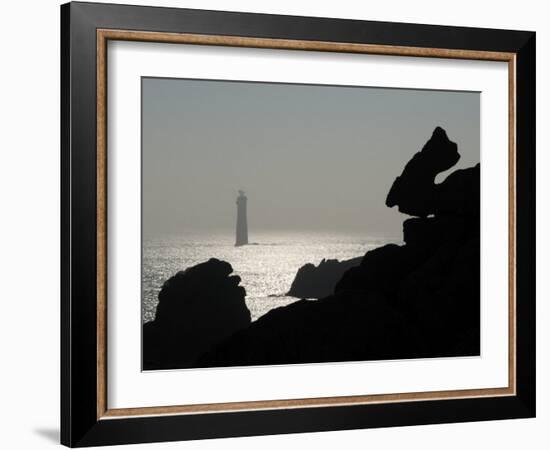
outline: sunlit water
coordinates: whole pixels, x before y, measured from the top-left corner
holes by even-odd
[[[254,233],[252,237],[255,244],[239,247],[234,247],[234,234],[220,234],[186,235],[144,239],[143,246],[142,295],[143,322],[154,319],[159,292],[164,281],[179,271],[212,258],[217,258],[229,262],[238,276],[242,277],[241,285],[247,290],[246,303],[254,320],[276,307],[295,302],[297,298],[285,296],[291,285],[297,271],[302,265],[311,262],[317,265],[323,258],[344,260],[364,255],[366,251],[389,242],[397,242],[398,239],[345,234],[281,232]]]

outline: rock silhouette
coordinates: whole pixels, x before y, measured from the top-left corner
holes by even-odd
[[[250,313],[245,303],[245,289],[239,285],[241,277],[229,275],[234,271],[229,263],[215,259],[192,267],[175,275],[165,282],[159,294],[159,301],[156,312],[155,320],[144,324],[143,329],[143,370],[193,367],[197,357],[238,330],[250,325]]]
[[[425,349],[421,348],[422,340],[415,327],[411,327],[407,317],[381,294],[376,292],[367,296],[356,294],[336,294],[320,300],[300,300],[287,306],[273,309],[243,330],[217,346],[198,360],[197,367],[219,366],[309,363],[383,359],[394,358],[408,358],[412,355],[428,354]]]
[[[449,140],[445,131],[438,126],[434,131],[431,138],[424,146],[421,151],[415,154],[405,167],[402,174],[395,180],[387,196],[386,204],[389,208],[397,205],[400,212],[410,215],[424,217],[434,212],[434,208],[436,200],[436,191],[434,187],[435,177],[440,173],[453,167],[460,157],[457,151],[457,145]]]
[[[336,284],[347,270],[361,263],[362,257],[358,257],[349,260],[339,261],[335,259],[324,259],[316,266],[310,263],[306,264],[299,268],[287,295],[290,296],[304,298],[320,298],[325,297],[334,293],[334,288]]]
[[[306,297],[320,297],[319,300],[302,300],[272,310],[252,323],[244,302],[244,289],[238,286],[240,279],[231,275],[232,269],[228,263],[212,260],[179,273],[166,282],[159,296],[160,300],[155,321],[144,325],[144,368],[209,367],[442,357],[480,355],[480,166],[453,172],[440,184],[434,182],[438,174],[454,166],[460,157],[455,143],[451,142],[442,128],[437,127],[421,151],[415,154],[394,182],[387,196],[386,205],[412,216],[403,222],[403,245],[390,244],[369,251],[358,261],[325,261],[316,267],[311,264],[301,268],[290,291]],[[334,288],[330,295],[309,295],[316,289],[326,293],[329,283]],[[322,279],[342,269],[340,281]]]
[[[390,189],[386,204],[415,217],[405,220],[403,227],[405,245],[389,244],[367,252],[359,265],[346,271],[336,286],[334,294],[315,301],[302,300],[273,310],[202,355],[197,362],[199,367],[216,366],[280,364],[480,355],[480,310],[479,165],[469,169],[455,171],[439,184],[434,183],[436,175],[449,169],[459,160],[457,145],[449,140],[445,131],[438,126],[420,153],[414,155]]]

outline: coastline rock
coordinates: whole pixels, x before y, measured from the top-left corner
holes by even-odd
[[[315,301],[302,300],[271,311],[246,328],[220,343],[199,358],[198,367],[302,363],[413,358],[468,356],[480,355],[480,303],[479,166],[453,172],[440,184],[433,183],[437,174],[452,167],[459,160],[456,144],[449,140],[445,131],[438,127],[420,152],[414,155],[390,189],[386,204],[414,217],[404,221],[404,245],[389,244],[367,252],[359,264],[347,270],[336,284],[334,294]],[[308,274],[318,268],[312,265],[301,269]]]
[[[197,367],[234,366],[277,364],[297,364],[345,361],[395,359],[427,354],[422,338],[413,327],[408,326],[408,319],[380,294],[373,294],[368,296],[336,294],[320,300],[301,300],[286,306],[274,309],[251,324],[248,328],[237,333],[200,358]]]
[[[165,282],[159,294],[159,301],[156,312],[155,320],[143,325],[143,369],[148,370],[193,367],[196,358],[230,335],[250,324],[250,313],[245,302],[245,289],[239,285],[240,277],[232,275],[233,269],[229,263],[215,259],[196,265],[178,273]]]
[[[455,143],[449,140],[445,131],[437,126],[431,137],[420,152],[416,153],[406,165],[401,175],[396,178],[387,196],[386,203],[388,207],[398,206],[398,210],[403,213],[414,216],[425,217],[434,212],[435,202],[435,177],[440,173],[449,169],[457,163],[460,157]]]
[[[334,288],[345,272],[353,267],[357,266],[361,263],[362,257],[339,261],[336,259],[324,259],[316,266],[310,263],[304,265],[298,270],[287,295],[302,298],[320,298],[325,297],[334,293]]]

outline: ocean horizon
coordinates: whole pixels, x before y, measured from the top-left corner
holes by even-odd
[[[307,263],[319,264],[323,259],[337,259],[341,261],[362,256],[371,249],[390,243],[400,243],[402,238],[358,233],[279,231],[266,231],[251,233],[250,244],[236,247],[234,232],[205,232],[143,238],[142,267],[142,323],[154,320],[159,293],[163,283],[177,272],[214,258],[229,262],[232,266],[235,274],[241,276],[241,284],[246,290],[246,303],[253,321],[275,308],[289,304],[300,299],[286,295],[299,268]]]

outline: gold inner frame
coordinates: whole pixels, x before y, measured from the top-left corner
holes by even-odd
[[[483,397],[512,396],[516,394],[516,190],[516,150],[515,141],[516,119],[516,53],[436,48],[429,48],[350,43],[241,37],[231,36],[168,33],[107,29],[97,29],[97,224],[97,420],[134,416],[151,416],[156,415],[210,413],[255,410],[334,406],[412,401],[453,399]],[[509,84],[509,119],[508,123],[509,145],[509,230],[508,234],[509,258],[509,324],[508,387],[498,388],[437,391],[348,396],[238,402],[109,409],[107,402],[107,228],[107,44],[109,40],[191,44],[276,49],[373,54],[400,56],[499,61],[508,63]]]

